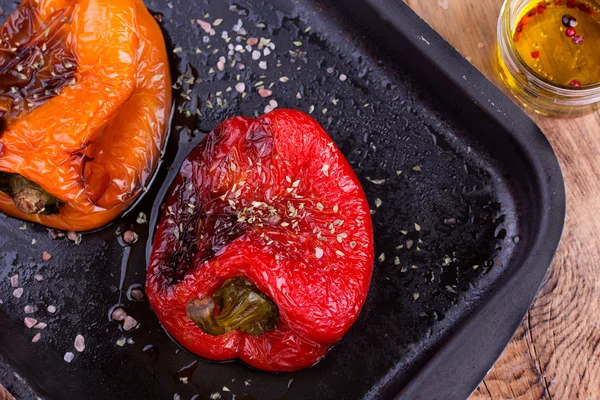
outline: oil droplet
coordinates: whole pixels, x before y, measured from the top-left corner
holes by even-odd
[[[123,256],[121,266],[121,272],[119,286],[119,303],[121,302],[122,294],[125,281],[128,269],[130,257],[131,255],[131,247],[128,246],[123,249]]]
[[[148,355],[154,362],[158,361],[160,356],[160,352],[158,348],[156,346],[152,345],[146,345],[143,349],[144,353]]]
[[[175,380],[177,383],[184,382],[190,382],[192,378],[194,373],[198,366],[198,362],[197,361],[193,361],[193,362],[183,367],[175,374],[174,375]]]

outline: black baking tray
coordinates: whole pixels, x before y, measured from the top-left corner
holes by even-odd
[[[143,199],[122,218],[98,232],[85,234],[79,246],[66,239],[52,240],[46,228],[0,216],[0,380],[17,398],[72,399],[340,399],[464,399],[473,391],[505,348],[541,285],[559,241],[565,216],[565,192],[559,165],[549,143],[532,121],[399,0],[300,1],[296,0],[244,0],[228,1],[148,0],[147,5],[160,21],[172,54],[175,99],[175,115],[163,162]],[[128,297],[129,289],[144,284],[147,240],[162,198],[183,157],[217,124],[231,115],[260,115],[272,99],[280,106],[311,112],[332,136],[359,176],[372,206],[376,243],[376,260],[372,285],[364,310],[350,332],[313,368],[295,373],[270,374],[254,370],[238,362],[215,363],[190,355],[167,336],[146,301],[136,302]],[[249,53],[234,55],[222,73],[215,69],[220,56],[228,57],[228,43],[222,31],[227,31],[235,49],[237,36],[269,38],[275,45],[270,54],[254,61]],[[114,305],[121,305],[142,324],[129,334],[107,318]],[[23,322],[25,305],[34,306],[33,317],[48,324],[44,330],[27,329]],[[138,244],[124,248],[117,237],[128,228],[141,235]],[[213,37],[202,32],[196,21],[223,19]],[[8,280],[17,273],[24,295],[17,300]],[[72,347],[77,333],[86,337],[86,351],[78,354]],[[265,100],[255,90],[261,80],[274,94]],[[17,6],[13,1],[0,0],[5,16]],[[234,90],[238,80],[245,83],[246,97]],[[41,260],[43,250],[54,255],[48,263]],[[69,364],[62,359],[66,351],[76,355]],[[39,343],[30,343],[37,331],[43,333]],[[49,304],[58,308],[54,315],[46,311]],[[139,220],[142,212],[150,223]],[[258,62],[267,61],[266,70]]]

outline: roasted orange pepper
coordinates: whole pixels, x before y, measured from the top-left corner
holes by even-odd
[[[25,0],[0,28],[0,116],[2,120],[0,139],[0,211],[16,217],[59,229],[81,231],[91,230],[105,225],[122,213],[143,190],[155,168],[164,143],[171,113],[171,84],[167,53],[159,26],[140,0]]]

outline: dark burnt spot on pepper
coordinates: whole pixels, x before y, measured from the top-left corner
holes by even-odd
[[[76,58],[67,43],[69,33],[67,28],[74,7],[67,7],[59,10],[50,16],[46,22],[42,23],[39,10],[33,3],[18,8],[0,28],[0,109],[0,118],[17,119],[33,110],[59,94],[65,87],[74,83],[77,66]]]
[[[173,252],[167,267],[162,269],[162,274],[168,278],[170,283],[180,282],[185,276],[189,268],[197,263],[212,259],[215,254],[248,231],[249,227],[238,221],[237,215],[230,205],[221,201],[211,200],[201,204],[191,203],[195,197],[188,191],[182,190],[180,197],[177,202],[168,212],[173,220],[173,234],[177,240],[174,245]],[[186,182],[182,186],[187,187],[192,183]]]
[[[245,152],[254,156],[259,159],[272,156],[274,149],[274,139],[272,134],[268,128],[268,124],[264,123],[258,126],[259,127],[248,132],[245,145]]]

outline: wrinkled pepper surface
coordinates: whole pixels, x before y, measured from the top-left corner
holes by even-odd
[[[184,162],[167,198],[155,237],[147,277],[146,289],[149,300],[166,330],[185,347],[200,356],[214,360],[240,359],[253,367],[269,371],[291,371],[313,366],[346,333],[359,315],[368,293],[373,267],[373,235],[369,207],[361,186],[350,166],[328,135],[312,118],[300,112],[289,110],[276,110],[256,120],[240,117],[228,120],[206,137]]]
[[[167,53],[159,26],[140,0],[24,0],[16,11],[10,15],[0,29],[0,212],[58,229],[82,231],[95,229],[108,223],[123,212],[143,190],[157,164],[166,135],[171,109],[171,85]]]

